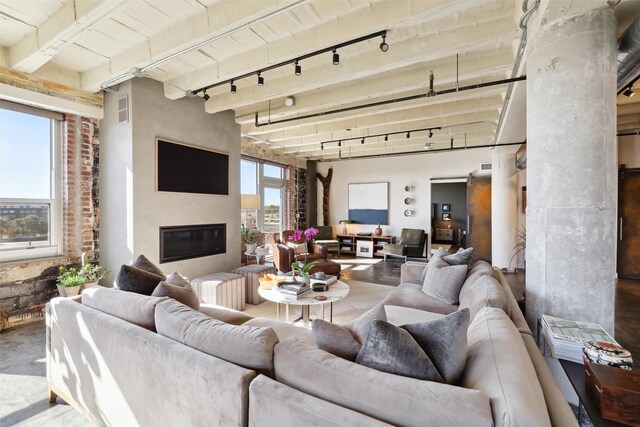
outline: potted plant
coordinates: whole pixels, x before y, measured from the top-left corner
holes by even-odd
[[[256,246],[255,240],[256,236],[251,229],[247,228],[243,223],[241,226],[241,240],[245,243],[246,249],[246,253],[251,254],[255,252]]]
[[[515,251],[511,258],[509,262],[509,267],[514,258],[516,258],[519,253],[526,251],[526,226],[521,226],[517,233],[518,234],[517,239],[517,243],[513,248]],[[526,257],[523,262],[526,270]],[[517,271],[517,265],[514,270]]]
[[[291,264],[293,278],[295,279],[295,275],[296,269],[299,273],[305,283],[309,285],[311,283],[311,279],[309,273],[309,272],[317,263],[317,261],[313,261],[305,264],[300,264],[302,263],[295,262]]]
[[[83,254],[82,261],[82,266],[80,269],[74,268],[67,268],[62,265],[59,269],[59,274],[57,277],[57,288],[60,296],[66,297],[78,295],[83,289],[94,286],[98,283],[98,281],[108,273],[108,270],[96,264],[92,264],[87,262],[85,253]]]

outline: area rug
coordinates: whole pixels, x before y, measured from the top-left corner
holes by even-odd
[[[333,304],[333,322],[337,324],[343,324],[358,317],[382,301],[394,289],[388,286],[358,281],[348,280],[343,281],[349,285],[350,289],[349,295],[343,299]],[[264,317],[276,319],[276,304],[270,301],[266,301],[258,305],[247,304],[244,312],[255,317]],[[290,311],[290,319],[297,318],[300,314],[300,307],[291,306]],[[310,314],[311,319],[320,318],[320,307],[312,307]],[[284,308],[281,306],[281,320],[284,320]],[[326,319],[328,320],[328,306],[325,310]],[[302,321],[295,324],[302,327]]]

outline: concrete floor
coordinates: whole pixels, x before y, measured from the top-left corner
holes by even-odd
[[[0,333],[0,427],[17,426],[60,426],[71,427],[92,425],[85,417],[59,399],[58,404],[50,405],[47,400],[47,384],[46,380],[44,319]],[[358,316],[382,300],[398,282],[401,261],[375,262],[362,262],[358,259],[343,258],[340,262],[345,267],[343,279],[351,284],[351,291],[349,296],[334,306],[334,322],[344,323]],[[636,358],[640,357],[640,281],[618,280],[616,308],[616,338],[624,347],[629,349]],[[275,304],[268,302],[256,306],[248,305],[246,312],[254,316],[275,317]],[[524,275],[520,273],[505,275],[516,295],[524,288]],[[376,281],[387,285],[374,284]]]

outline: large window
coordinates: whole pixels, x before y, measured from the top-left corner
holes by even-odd
[[[59,255],[61,247],[61,218],[59,198],[60,190],[59,157],[57,148],[60,134],[60,122],[54,118],[56,114],[7,103],[2,103],[4,108],[0,108],[0,261],[6,261]]]
[[[284,206],[283,205],[284,169],[279,165],[244,159],[241,162],[241,192],[245,206],[242,210],[241,217],[242,223],[250,227],[254,225],[263,232],[274,233],[282,231]],[[251,204],[252,198],[247,196],[258,196],[259,202],[256,208]]]

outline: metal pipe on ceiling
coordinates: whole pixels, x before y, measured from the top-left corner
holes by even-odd
[[[640,75],[640,16],[631,23],[620,39],[617,57],[617,90],[619,94],[634,83]]]

